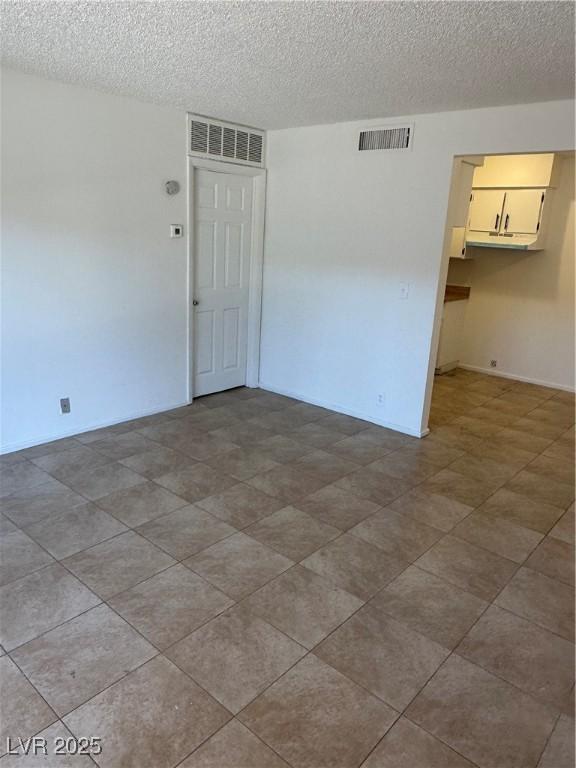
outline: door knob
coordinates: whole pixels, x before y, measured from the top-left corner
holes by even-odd
[[[193,306],[197,306],[199,303],[200,302],[196,299],[192,299],[194,300],[192,302]]]

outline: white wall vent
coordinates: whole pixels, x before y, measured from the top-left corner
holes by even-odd
[[[188,154],[192,156],[226,161],[246,165],[264,167],[264,154],[265,132],[260,130],[231,124],[206,118],[201,116],[188,114]]]
[[[375,150],[407,150],[412,148],[412,142],[414,129],[413,124],[404,124],[402,125],[393,125],[386,127],[361,131],[359,136],[358,151]]]

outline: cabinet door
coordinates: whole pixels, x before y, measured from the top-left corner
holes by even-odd
[[[502,190],[485,190],[475,189],[472,193],[472,198],[470,206],[469,221],[469,229],[475,231],[494,232],[499,230],[502,219],[502,214],[505,192]]]
[[[545,192],[541,189],[517,189],[507,191],[504,207],[501,231],[516,234],[534,234],[538,232],[541,209]]]

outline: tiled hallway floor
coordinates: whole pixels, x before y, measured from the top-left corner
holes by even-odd
[[[435,381],[431,435],[419,440],[263,391],[242,389],[204,398],[188,407],[2,457],[0,620],[2,698],[0,748],[36,734],[46,737],[51,753],[55,736],[98,737],[103,747],[101,755],[38,758],[3,755],[0,766],[102,766],[108,768],[448,768],[573,768],[574,399],[565,393],[459,370]]]

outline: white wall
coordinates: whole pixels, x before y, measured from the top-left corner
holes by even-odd
[[[169,223],[185,223],[186,207],[185,121],[184,113],[5,70],[2,79],[2,450],[9,450],[185,403],[187,395],[186,239],[168,239]],[[164,181],[178,179],[183,191],[172,198],[164,193]],[[72,414],[59,415],[59,397],[71,397]]]
[[[268,134],[268,186],[261,360],[261,381],[263,386],[419,435],[427,422],[427,382],[431,381],[436,352],[439,315],[448,263],[442,256],[448,196],[454,155],[563,150],[574,148],[573,101],[414,116],[415,128],[413,152],[357,152],[359,129],[382,124],[381,120],[275,131]],[[410,283],[409,299],[400,299],[400,283]],[[385,406],[377,406],[377,395],[384,393]]]
[[[558,186],[549,200],[551,207],[545,251],[522,253],[492,249],[471,248],[468,253],[475,258],[468,261],[451,263],[448,281],[470,285],[471,289],[461,341],[461,363],[476,369],[499,373],[533,382],[574,390],[574,309],[575,305],[574,190],[574,157],[561,160]],[[499,362],[496,371],[489,369],[492,358]]]

